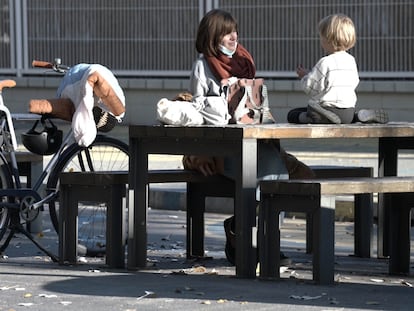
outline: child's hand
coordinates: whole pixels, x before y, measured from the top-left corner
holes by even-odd
[[[297,66],[296,72],[299,78],[302,79],[308,72],[303,66],[301,63],[299,66],[298,64],[298,68]]]

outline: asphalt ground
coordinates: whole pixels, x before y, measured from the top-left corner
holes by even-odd
[[[311,255],[305,253],[305,223],[303,219],[285,218],[281,231],[282,249],[293,261],[291,266],[282,268],[281,280],[244,279],[235,277],[235,268],[225,260],[223,220],[229,215],[206,213],[205,244],[207,260],[187,260],[185,256],[185,212],[150,209],[148,213],[148,268],[137,271],[107,269],[104,258],[80,257],[78,265],[64,266],[53,262],[21,234],[16,234],[0,260],[0,310],[102,310],[197,310],[411,310],[414,303],[414,276],[388,276],[387,271],[387,259],[377,259],[375,253],[371,259],[357,258],[351,255],[353,251],[353,224],[349,222],[336,222],[336,239],[335,284],[331,286],[315,285],[311,279]],[[43,231],[35,235],[36,239],[52,253],[57,253],[58,244],[57,237],[50,224],[47,214],[43,214]]]
[[[364,259],[351,256],[353,249],[353,222],[336,221],[335,249],[336,253],[335,284],[331,286],[316,285],[311,280],[311,256],[305,253],[305,223],[303,219],[285,217],[281,232],[282,249],[293,261],[291,266],[282,268],[281,280],[275,281],[235,278],[235,268],[225,260],[224,249],[225,237],[222,224],[224,219],[229,216],[226,212],[206,214],[205,242],[206,254],[210,259],[188,261],[185,257],[185,213],[164,204],[161,208],[151,208],[148,213],[148,267],[139,271],[117,270],[107,269],[104,258],[80,257],[77,266],[62,266],[53,262],[21,234],[16,234],[0,260],[0,310],[129,310],[302,310],[412,310],[414,304],[413,273],[408,276],[388,276],[387,271],[387,259],[376,259],[375,250],[372,258]],[[287,150],[309,165],[341,165],[377,167],[376,140],[352,140],[344,141],[328,140],[308,141],[290,140],[281,142]],[[47,212],[43,212],[42,231],[35,234],[36,239],[56,255],[58,247],[58,239],[50,224]],[[181,167],[180,156],[150,156],[149,162],[150,168]],[[413,153],[409,150],[400,152],[399,175],[414,175]],[[110,134],[127,142],[127,128],[122,128]],[[171,189],[172,185],[165,185],[164,192]],[[414,260],[411,255],[412,269]]]

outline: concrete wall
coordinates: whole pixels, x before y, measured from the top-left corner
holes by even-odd
[[[171,98],[179,92],[187,89],[188,80],[184,79],[118,79],[125,93],[127,104],[127,113],[123,124],[155,124],[155,107],[158,100],[163,97]],[[406,81],[362,81],[358,88],[358,108],[384,108],[388,113],[391,121],[414,121],[414,81],[408,80]],[[7,105],[12,112],[21,113],[28,111],[28,101],[33,98],[54,98],[61,78],[39,77],[23,78],[16,78],[17,86],[11,90],[4,90],[3,95]],[[292,108],[306,105],[307,96],[301,91],[298,80],[267,80],[271,107],[278,122],[286,122],[287,112]]]

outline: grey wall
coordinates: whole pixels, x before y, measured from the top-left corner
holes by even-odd
[[[127,112],[123,124],[155,124],[155,107],[158,100],[164,97],[171,98],[180,91],[186,90],[188,81],[184,79],[119,79],[120,83],[124,90],[127,104]],[[358,88],[358,108],[384,108],[388,113],[391,121],[414,121],[414,81],[362,81]],[[60,79],[56,78],[30,78],[16,78],[17,86],[13,89],[7,89],[3,91],[6,104],[13,113],[26,113],[28,109],[28,101],[33,98],[54,98]],[[286,115],[289,109],[306,105],[307,96],[301,91],[298,81],[294,80],[285,80],[277,81],[267,80],[272,111],[278,122],[286,122]]]

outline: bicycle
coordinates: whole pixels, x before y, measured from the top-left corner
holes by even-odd
[[[55,261],[59,260],[56,256],[41,246],[25,228],[24,225],[34,221],[39,214],[47,206],[54,229],[58,234],[59,222],[59,208],[65,208],[59,206],[59,177],[61,172],[74,171],[128,171],[129,163],[129,152],[127,144],[117,139],[98,133],[94,142],[89,147],[81,147],[76,142],[71,128],[65,135],[57,151],[52,154],[51,158],[34,184],[29,188],[23,188],[16,159],[17,141],[13,121],[13,117],[3,100],[2,92],[4,88],[13,88],[16,84],[14,80],[2,80],[0,84],[0,253],[4,252],[16,231],[22,233],[27,237],[41,250]],[[79,212],[78,240],[80,244],[86,246],[87,254],[96,255],[105,251],[105,237],[106,207],[99,203],[88,202],[78,208]],[[64,75],[70,68],[62,64],[57,58],[54,62],[33,62],[34,66],[48,68]],[[30,119],[39,122],[45,122],[51,118],[47,115],[34,115]],[[46,182],[45,193],[41,193],[41,188]]]

